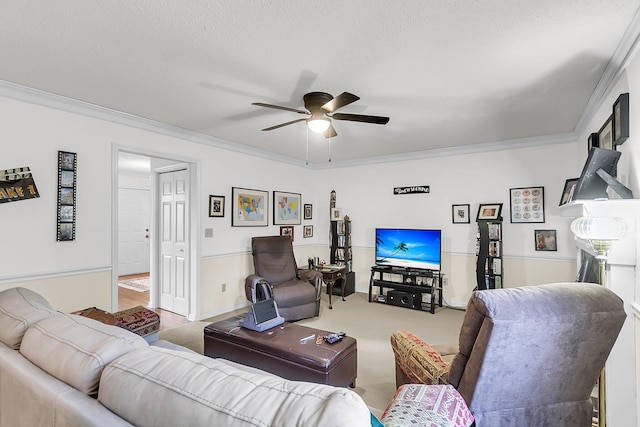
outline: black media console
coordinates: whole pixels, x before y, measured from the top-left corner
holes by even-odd
[[[375,286],[379,288],[377,301],[399,306],[421,310],[427,310],[434,314],[436,307],[442,307],[442,281],[443,275],[439,271],[422,269],[402,268],[382,266],[372,266],[369,288],[369,302],[372,302],[372,290]],[[423,294],[430,294],[429,302],[423,302]],[[385,288],[390,290],[384,293]]]

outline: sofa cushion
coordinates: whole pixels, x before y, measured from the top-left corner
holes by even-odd
[[[125,354],[106,367],[101,378],[98,400],[105,406],[131,423],[138,426],[170,425],[253,426],[370,426],[370,412],[360,397],[351,390],[319,384],[289,381],[254,369],[188,352],[179,352],[151,346]]]
[[[412,383],[433,384],[438,384],[445,381],[450,365],[437,351],[412,333],[405,331],[397,331],[392,334],[390,338],[393,352],[398,366],[402,370]]]
[[[57,313],[42,296],[26,288],[16,287],[0,292],[0,341],[14,349],[19,349],[24,335],[28,328],[32,325],[43,319],[54,316]]]
[[[57,316],[42,320],[27,330],[22,341],[20,352],[33,363],[56,378],[91,396],[97,395],[99,379],[105,366],[115,359],[131,351],[148,345],[144,339],[133,333],[118,327],[104,324],[95,320],[77,315],[59,313]]]

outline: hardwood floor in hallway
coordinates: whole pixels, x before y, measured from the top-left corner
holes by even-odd
[[[119,286],[118,289],[118,309],[119,311],[139,306],[147,307],[149,300],[150,291],[139,292]],[[182,316],[172,312],[158,308],[154,310],[160,317],[160,331],[162,331],[175,328],[189,323],[185,316]],[[118,280],[124,280],[148,277],[148,274],[136,274],[134,275],[120,276]]]

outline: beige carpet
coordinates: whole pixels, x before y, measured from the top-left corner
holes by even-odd
[[[394,358],[389,342],[389,337],[393,331],[402,329],[411,331],[429,343],[437,344],[456,343],[464,315],[464,311],[444,308],[440,309],[433,315],[428,312],[414,310],[377,303],[368,303],[366,294],[357,293],[348,296],[343,303],[339,297],[333,297],[333,310],[328,310],[328,297],[324,292],[319,317],[298,321],[299,324],[330,331],[343,331],[358,340],[358,374],[355,391],[361,396],[368,406],[380,411],[385,408],[395,392],[395,377]],[[160,338],[189,348],[203,354],[203,327],[210,323],[247,310],[246,309],[224,314],[204,321],[199,321],[177,328],[160,332]]]

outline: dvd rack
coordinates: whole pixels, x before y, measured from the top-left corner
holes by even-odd
[[[503,287],[503,274],[502,255],[503,251],[502,240],[502,221],[498,220],[478,220],[476,250],[477,263],[476,267],[477,283],[477,289],[481,290],[488,289],[498,289]]]

